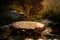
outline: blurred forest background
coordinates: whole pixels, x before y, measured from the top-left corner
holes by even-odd
[[[1,12],[9,11],[14,10],[18,12],[22,12],[26,14],[29,20],[35,20],[42,18],[47,18],[51,19],[55,21],[55,20],[59,20],[60,18],[58,18],[60,14],[60,5],[59,0],[6,0],[8,1],[4,0],[1,0],[0,3],[0,12]],[[2,13],[0,13],[0,14],[1,14]],[[32,19],[30,19],[30,18],[31,18]]]
[[[18,12],[18,15],[17,16],[19,15],[19,12],[23,12],[27,16],[27,21],[36,21],[41,19],[48,19],[50,20],[53,21],[49,26],[53,27],[53,29],[56,29],[56,31],[57,33],[56,34],[60,34],[60,31],[59,30],[60,30],[60,0],[0,0],[0,25],[3,24],[4,22],[6,23],[7,21],[5,22],[5,20],[9,20],[9,23],[14,20],[15,18],[14,18],[15,16],[13,16],[13,18],[10,18],[11,16],[8,17],[8,16],[5,15],[5,12],[11,11],[14,10]],[[7,17],[7,19],[4,18],[6,16]],[[9,13],[7,15],[9,15]],[[3,16],[4,14],[5,16]],[[9,17],[10,19],[8,19]],[[3,19],[2,18],[3,18]],[[22,20],[21,21],[22,21]],[[7,24],[8,24],[8,23]]]

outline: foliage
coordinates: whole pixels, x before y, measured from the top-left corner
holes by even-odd
[[[4,0],[1,0],[0,6],[1,4],[0,9],[0,11],[3,11],[1,12],[5,11],[16,10],[18,12],[23,12],[27,15],[28,19],[29,21],[30,19],[29,18],[34,16],[34,15],[38,14],[38,13],[42,8],[43,10],[43,5],[40,3],[44,0],[6,0],[8,1]]]
[[[38,15],[35,17],[39,20],[43,18],[43,16],[42,15]]]
[[[38,20],[43,19],[43,16],[41,15],[37,15],[35,16],[30,19],[31,21],[35,21]]]
[[[55,31],[54,33],[59,34],[60,33],[59,29],[60,31],[60,12],[57,12],[52,9],[49,9],[42,14],[44,15],[42,15],[44,19],[48,19],[52,21],[53,22],[48,25],[53,28]]]
[[[48,11],[43,13],[43,15],[42,16],[46,19],[50,19],[50,20],[58,22],[60,19],[60,15],[59,17],[60,13],[60,12],[57,12],[52,9],[48,9]]]

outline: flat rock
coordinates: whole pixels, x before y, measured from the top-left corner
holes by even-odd
[[[46,25],[45,24],[38,22],[26,21],[22,21],[20,22],[16,22],[12,23],[12,26],[17,28],[21,28],[30,29],[41,28],[42,28]]]

